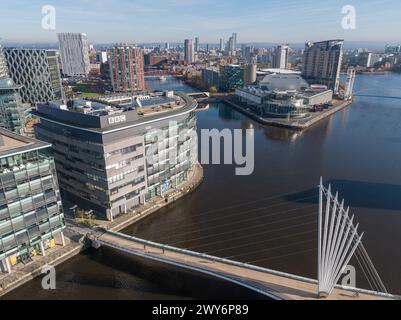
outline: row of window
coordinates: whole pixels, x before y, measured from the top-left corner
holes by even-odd
[[[111,169],[115,169],[117,170],[125,167],[131,164],[131,163],[144,157],[143,153],[134,157],[129,158],[107,166],[106,167],[107,170]]]
[[[143,145],[141,144],[143,143],[139,143],[137,144],[120,149],[116,150],[106,153],[106,158],[108,158],[112,156],[119,155],[123,155],[134,152]]]
[[[35,225],[38,225],[46,221],[55,216],[59,217],[60,213],[59,207],[57,202],[53,202],[46,207],[42,207],[42,209],[36,211],[32,211],[23,215],[15,217],[11,219],[4,221],[0,224],[0,237],[6,237],[23,229],[28,229]]]
[[[132,167],[123,172],[109,178],[108,179],[108,183],[112,184],[122,180],[124,180],[125,176],[129,174],[134,172],[138,172],[139,173],[144,171],[144,166],[141,166],[137,167]]]
[[[48,221],[42,224],[37,226],[33,226],[27,230],[22,230],[17,233],[11,235],[0,240],[0,253],[4,253],[8,251],[17,247],[28,247],[32,243],[39,241],[42,237],[46,236],[50,232],[58,230],[64,226],[64,219],[57,217],[51,221]]]
[[[42,138],[42,140],[48,141],[50,140],[53,145],[59,145],[63,146],[67,148],[71,151],[77,153],[81,153],[89,155],[94,157],[97,159],[103,159],[103,153],[80,147],[76,145],[72,145],[58,140],[53,139],[42,134],[39,134],[38,137],[40,140],[41,136],[43,136],[47,138]]]
[[[139,195],[142,190],[146,189],[146,187],[144,186],[134,191],[127,194],[116,199],[111,202],[113,204],[118,202],[124,199],[127,200],[129,200]]]
[[[124,188],[128,186],[130,186],[134,187],[136,185],[141,183],[145,181],[145,176],[142,176],[120,186],[115,188],[111,189],[110,194],[113,195],[118,193],[120,189]]]

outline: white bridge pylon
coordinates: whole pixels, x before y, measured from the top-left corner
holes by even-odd
[[[323,181],[321,177],[319,188],[318,236],[318,291],[319,297],[328,297],[341,276],[344,269],[348,264],[361,242],[363,234],[359,235],[357,230],[359,225],[354,226],[354,216],[349,217],[349,208],[344,209],[344,200],[340,203],[338,199],[338,192],[334,197],[331,191],[331,185],[326,189],[323,185]]]

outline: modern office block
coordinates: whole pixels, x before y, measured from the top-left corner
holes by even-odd
[[[18,135],[0,128],[0,269],[4,272],[11,272],[13,264],[29,261],[33,255],[38,254],[45,255],[47,248],[54,246],[54,240],[58,239],[62,244],[64,240],[63,232],[65,225],[55,167],[53,159],[43,153],[51,145],[40,141]]]
[[[39,102],[45,102],[57,99],[63,99],[64,95],[62,86],[59,63],[56,50],[36,49],[12,48],[6,48],[5,54],[10,74],[14,82],[22,86],[20,92],[21,98],[23,103],[29,103],[33,104]]]
[[[224,91],[232,91],[243,86],[244,84],[244,68],[238,65],[226,65],[224,66],[220,66],[220,88]]]
[[[219,69],[211,67],[207,68],[205,68],[201,70],[202,83],[209,91],[211,87],[215,87],[218,90],[220,86],[220,76]]]
[[[90,51],[86,33],[59,33],[58,36],[62,65],[63,74],[67,76],[87,76],[90,72],[89,49]]]
[[[196,123],[195,115],[196,103],[187,96],[179,94],[169,97],[159,94],[144,96],[113,96],[91,101],[79,100],[70,101],[65,105],[61,102],[53,102],[39,105],[35,113],[40,119],[40,124],[36,126],[36,137],[51,143],[63,196],[84,209],[92,209],[99,217],[111,220],[117,216],[128,212],[152,197],[162,195],[167,191],[186,179],[197,160],[197,143],[189,135],[195,131]]]
[[[24,125],[25,119],[29,110],[29,106],[22,103],[20,95],[21,86],[15,84],[9,75],[6,60],[2,46],[0,44],[0,128],[2,128],[19,133]]]

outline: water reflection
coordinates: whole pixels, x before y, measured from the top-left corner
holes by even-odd
[[[332,190],[336,190],[340,191],[340,198],[344,198],[347,199],[346,205],[352,207],[375,209],[400,211],[400,218],[401,216],[401,185],[388,184],[382,183],[376,183],[360,181],[341,180],[335,179],[331,179],[325,182],[325,184],[332,184]],[[300,203],[316,203],[316,201],[312,201],[309,199],[303,199],[306,197],[316,193],[316,187],[302,192],[292,194],[285,197],[287,201],[292,201]]]
[[[365,234],[363,241],[370,256],[389,291],[395,293],[401,293],[401,280],[398,275],[401,268],[401,252],[398,245],[401,241],[401,150],[401,104],[396,100],[367,97],[357,97],[353,105],[301,133],[289,130],[262,126],[228,107],[218,104],[211,104],[209,109],[197,113],[199,129],[255,128],[255,173],[250,176],[235,176],[235,167],[228,165],[204,165],[205,180],[195,192],[124,231],[151,240],[161,240],[183,247],[191,247],[198,250],[291,273],[312,277],[316,277],[316,236],[317,184],[321,175],[346,200]],[[95,263],[92,258],[85,256],[76,263],[68,263],[63,265],[67,273],[76,275],[61,278],[58,283],[66,291],[54,293],[58,298],[65,298],[65,292],[82,297],[130,297],[175,296],[154,283],[148,283],[131,273],[120,273],[118,263],[113,259],[100,258]],[[396,96],[401,88],[401,76],[395,75],[371,76],[358,76],[355,90],[370,94]],[[187,92],[194,91],[175,79],[165,81],[166,87],[155,81],[152,86],[162,90],[181,89]],[[14,297],[36,297],[37,293],[31,288],[24,287],[14,293]],[[369,287],[363,275],[357,272],[357,286]],[[123,282],[109,278],[114,273],[124,278]],[[120,283],[129,283],[125,290]]]

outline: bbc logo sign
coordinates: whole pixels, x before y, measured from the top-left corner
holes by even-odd
[[[126,115],[118,115],[120,116],[116,116],[108,118],[108,123],[111,125],[121,123],[126,121]]]

